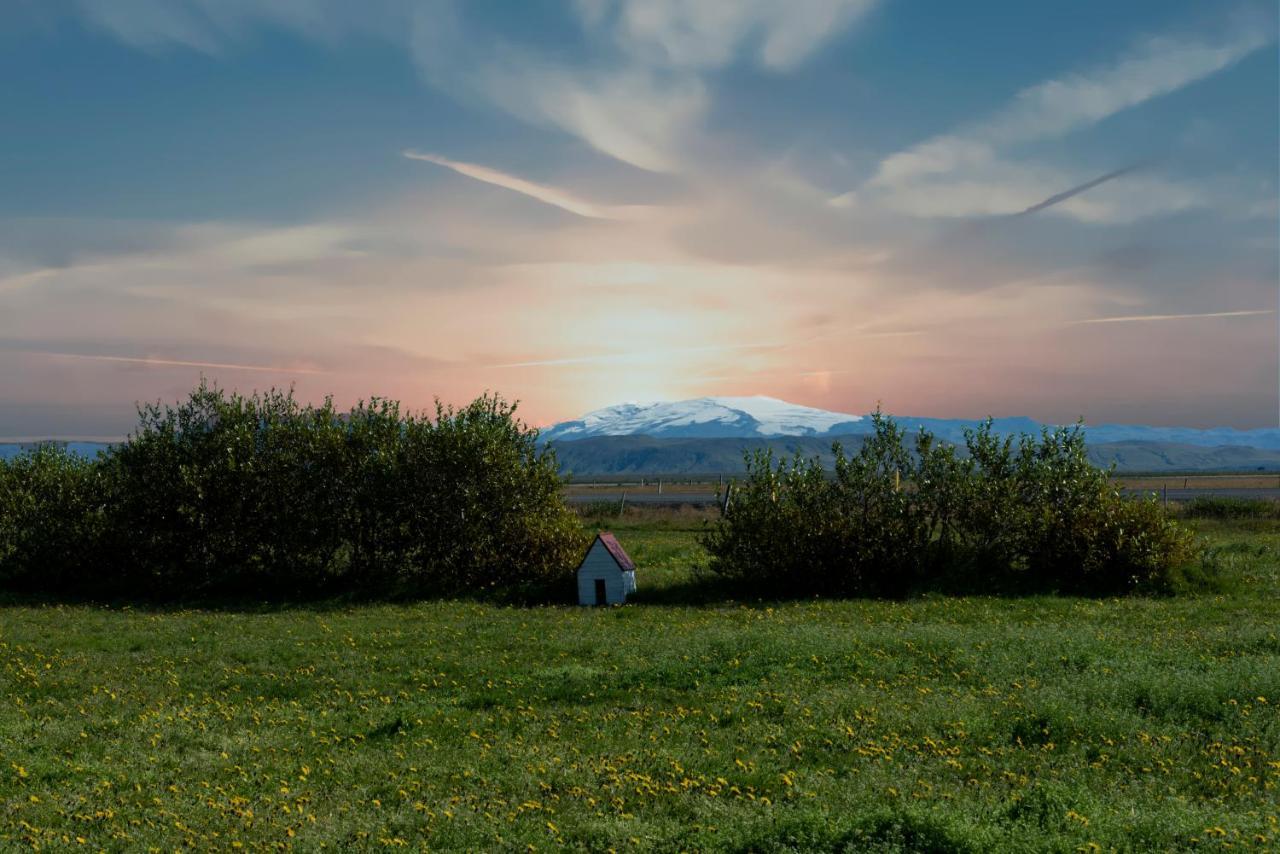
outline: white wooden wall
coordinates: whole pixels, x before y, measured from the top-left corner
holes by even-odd
[[[627,592],[634,589],[634,572],[623,573],[605,546],[598,539],[589,551],[577,573],[579,599],[580,605],[595,605],[595,579],[605,579],[606,600],[610,604],[620,604],[625,602]],[[623,576],[632,576],[629,580]]]

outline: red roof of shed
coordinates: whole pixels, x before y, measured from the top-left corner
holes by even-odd
[[[624,571],[631,571],[635,570],[635,564],[625,551],[614,535],[610,532],[601,532],[597,535],[597,539],[601,542],[609,552],[619,566]]]

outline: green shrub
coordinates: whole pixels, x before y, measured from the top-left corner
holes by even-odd
[[[951,581],[967,588],[1023,592],[1049,591],[1093,595],[1120,593],[1154,583],[1168,568],[1197,559],[1193,537],[1167,518],[1155,500],[1126,498],[1113,487],[1109,471],[1093,466],[1088,460],[1083,431],[1079,426],[1043,431],[1039,437],[997,438],[989,423],[966,433],[965,449],[969,459],[959,491],[967,496],[958,506]]]
[[[537,446],[537,435],[514,418],[515,406],[487,395],[460,409],[437,406],[436,420],[408,419],[403,461],[399,467],[395,507],[389,514],[407,538],[404,567],[409,587],[463,592],[510,586],[551,585],[572,573],[586,544],[578,518],[564,505],[561,482],[553,452]]]
[[[935,503],[920,501],[900,488],[901,473],[913,464],[900,427],[877,413],[873,418],[874,431],[851,457],[836,443],[834,477],[827,476],[817,459],[777,461],[770,450],[758,451],[746,458],[746,477],[734,490],[728,512],[709,531],[704,543],[712,557],[711,570],[754,587],[810,594],[845,595],[880,595],[902,593],[915,585],[924,569],[924,561],[941,521],[937,511],[951,499],[945,488],[934,492]],[[936,448],[926,436],[917,443],[917,458],[929,460],[930,471],[948,469],[947,451]]]
[[[1059,592],[1099,596],[1160,586],[1161,576],[1200,558],[1192,536],[1167,518],[1155,502],[1126,499],[1112,487],[1108,473],[1089,464],[1080,427],[1044,431],[1040,437],[998,438],[989,423],[967,434],[963,454],[921,430],[909,447],[902,429],[878,413],[873,416],[872,431],[856,454],[848,457],[838,444],[834,446],[835,472],[829,477],[816,459],[777,462],[767,451],[748,456],[746,478],[734,493],[728,512],[708,531],[705,540],[714,572],[752,586],[803,594],[882,595],[937,588],[968,592]]]
[[[1216,497],[1204,496],[1192,499],[1181,506],[1177,513],[1184,518],[1213,519],[1280,519],[1280,501],[1273,500],[1238,497]]]
[[[325,587],[343,544],[338,486],[343,480],[341,425],[328,401],[320,408],[304,408],[289,394],[275,391],[247,398],[201,384],[180,406],[147,405],[140,408],[138,429],[103,458],[112,497],[107,529],[115,578],[120,588],[166,595],[252,590],[256,593],[302,592],[309,586]]]
[[[376,399],[339,414],[328,399],[320,406],[300,405],[290,392],[234,395],[203,383],[179,406],[142,406],[136,432],[94,462],[44,455],[8,465],[0,482],[0,579],[26,578],[52,592],[80,591],[120,595],[302,597],[347,593],[362,595],[448,595],[553,585],[569,576],[584,544],[578,520],[564,507],[554,456],[537,446],[537,433],[514,418],[515,406],[488,394],[460,410],[437,405],[433,417],[403,413],[396,402]],[[57,546],[79,537],[77,555],[92,554],[91,562],[65,559]]]
[[[0,585],[11,589],[30,590],[57,590],[80,579],[92,581],[100,568],[105,498],[104,482],[99,464],[52,444],[43,444],[0,464]]]

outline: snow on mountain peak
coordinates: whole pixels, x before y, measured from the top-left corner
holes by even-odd
[[[545,431],[545,437],[573,439],[605,435],[627,435],[721,437],[817,436],[826,433],[833,427],[863,420],[861,416],[807,407],[764,396],[726,396],[700,398],[683,401],[647,403],[626,403],[592,411],[576,420],[558,424]]]
[[[718,396],[671,402],[627,403],[596,410],[572,421],[562,422],[542,431],[542,438],[572,440],[606,436],[648,435],[652,437],[685,439],[700,438],[838,437],[865,434],[871,429],[866,417],[803,406],[764,396]],[[1280,451],[1280,428],[1241,430],[1225,428],[1202,429],[1135,425],[1102,424],[1085,428],[1090,444],[1130,442],[1208,448],[1241,447]],[[965,431],[982,425],[976,420],[935,418],[899,417],[895,419],[910,433],[924,428],[943,442],[964,443]],[[997,436],[1039,435],[1041,424],[1027,417],[996,418],[992,425]]]

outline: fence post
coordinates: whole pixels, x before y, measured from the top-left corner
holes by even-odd
[[[729,508],[732,491],[732,484],[730,484],[725,488],[724,498],[721,510],[722,510],[722,515],[726,515]]]
[[[663,483],[662,479],[658,479],[657,486],[657,494],[660,495],[663,493]]]
[[[620,501],[619,512],[619,516],[623,515],[625,508],[626,493],[624,489],[621,495]]]
[[[1168,500],[1167,495],[1168,487],[1167,482],[1162,486],[1163,498],[1163,508],[1167,511]]]

